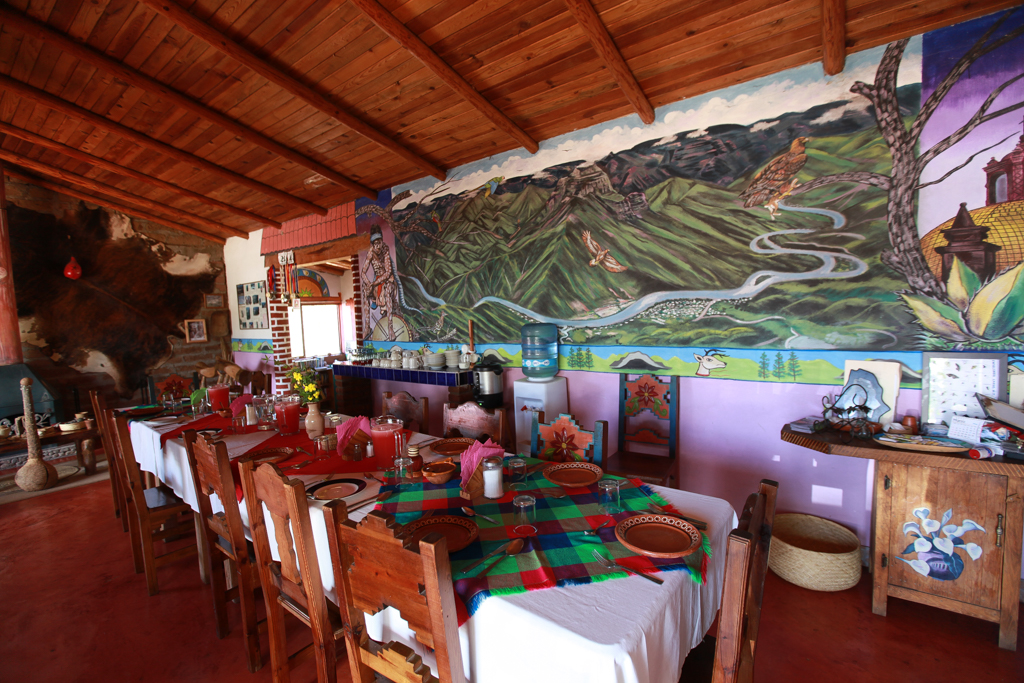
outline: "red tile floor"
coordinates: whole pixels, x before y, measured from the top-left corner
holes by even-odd
[[[187,560],[160,570],[160,595],[148,597],[143,576],[134,574],[128,539],[113,516],[108,483],[100,482],[0,506],[0,682],[61,681],[147,682],[214,681],[220,683],[270,681],[269,665],[253,675],[245,667],[237,610],[229,610],[232,632],[223,640],[217,640],[209,591],[199,580],[196,560]],[[873,683],[1024,682],[1024,626],[1019,653],[996,648],[996,625],[895,599],[889,602],[889,617],[876,617],[870,611],[870,584],[867,575],[855,589],[833,594],[806,591],[768,574],[754,677],[760,683],[826,680],[830,683],[869,681]],[[315,672],[309,662],[293,672],[293,681],[315,681]],[[297,648],[309,634],[295,621],[292,636]],[[339,681],[349,681],[347,667],[340,666]]]

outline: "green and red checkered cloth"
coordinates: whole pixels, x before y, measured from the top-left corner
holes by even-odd
[[[625,571],[610,571],[595,560],[593,550],[638,572],[683,571],[698,584],[704,584],[711,550],[707,535],[702,533],[702,547],[684,558],[662,559],[635,554],[620,543],[615,536],[615,524],[645,508],[653,501],[668,511],[678,512],[640,480],[628,480],[620,489],[623,512],[610,516],[614,521],[591,536],[582,534],[610,519],[599,510],[597,485],[565,489],[565,498],[544,497],[544,492],[557,493],[564,488],[550,482],[538,471],[528,476],[526,490],[507,492],[500,500],[477,498],[472,501],[473,510],[499,521],[494,525],[478,515],[479,539],[463,550],[450,554],[458,607],[460,625],[466,621],[487,597],[523,593],[527,591],[589,583],[629,576]],[[459,496],[459,481],[457,477],[445,485],[420,484],[408,485],[374,508],[393,515],[399,523],[408,523],[427,514],[466,516],[461,507],[470,503]],[[514,531],[512,498],[521,493],[527,493],[536,497],[536,535],[524,538],[524,547],[518,555],[510,557],[502,553],[473,570],[469,576],[461,576],[460,570],[517,536]],[[499,557],[498,565],[484,576],[479,575]],[[542,462],[528,457],[528,465]]]

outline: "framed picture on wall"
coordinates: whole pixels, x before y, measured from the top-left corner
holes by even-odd
[[[236,290],[238,303],[239,329],[264,329],[269,328],[268,304],[266,290],[266,283],[262,281],[236,285]]]
[[[975,395],[980,394],[1005,402],[1007,398],[1007,354],[989,353],[944,353],[924,352],[922,367],[922,422],[949,423],[953,415],[985,419],[985,413]]]
[[[220,294],[205,294],[205,307],[210,308],[224,308],[224,296]]]
[[[209,341],[208,336],[206,323],[205,319],[187,319],[184,321],[185,327],[186,339],[186,343],[204,343]]]

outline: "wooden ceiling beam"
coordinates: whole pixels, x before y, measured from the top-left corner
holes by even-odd
[[[138,0],[143,4],[170,20],[215,49],[235,60],[286,91],[359,134],[409,162],[424,172],[441,180],[446,179],[446,171],[393,140],[370,124],[345,110],[308,86],[253,53],[241,45],[195,16],[171,0]]]
[[[4,75],[0,75],[0,88],[10,91],[18,96],[72,117],[85,121],[95,126],[162,154],[182,163],[188,164],[199,170],[207,171],[231,182],[241,185],[282,202],[297,206],[308,212],[326,216],[327,210],[317,205],[265,184],[224,168],[204,159],[157,140],[93,112],[66,101],[54,95]]]
[[[356,255],[361,251],[368,249],[370,245],[369,234],[360,234],[341,238],[324,243],[294,250],[294,262],[296,266],[309,266]],[[277,252],[265,255],[265,265],[269,267],[278,263]]]
[[[481,95],[476,89],[441,58],[417,35],[410,30],[376,0],[350,0],[358,7],[383,31],[412,55],[460,96],[466,100],[499,129],[514,139],[531,153],[537,153],[539,146],[535,140],[492,103]]]
[[[280,222],[258,215],[232,205],[156,178],[127,167],[125,167],[47,138],[0,121],[0,133],[4,133],[41,147],[47,148],[69,157],[119,175],[135,179],[148,185],[180,195],[214,208],[230,212],[242,218],[275,228],[281,228]]]
[[[830,76],[840,74],[845,67],[846,45],[846,0],[821,0],[822,61],[825,74]]]
[[[0,148],[0,158],[19,165],[39,174],[94,191],[153,210],[167,214],[177,219],[193,222],[214,230],[227,232],[235,236],[248,238],[247,232],[208,219],[120,189],[110,185],[63,170],[13,152]]]
[[[97,197],[80,191],[76,189],[48,181],[34,176],[4,164],[3,174],[58,193],[73,197],[147,220],[184,233],[191,234],[222,245],[226,243],[226,239],[189,226],[177,224],[166,219],[135,208],[123,205],[106,198]]]
[[[110,57],[4,5],[0,5],[0,20],[17,28],[25,34],[56,46],[73,57],[110,73],[131,85],[154,94],[223,128],[233,134],[296,164],[321,175],[339,185],[374,200],[378,197],[376,191],[305,156],[296,151],[269,138],[213,109]]]
[[[644,123],[652,124],[656,118],[652,105],[630,69],[607,29],[589,0],[564,0],[566,6],[577,22],[599,57],[612,74],[618,86]]]

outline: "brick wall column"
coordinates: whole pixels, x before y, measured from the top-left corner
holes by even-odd
[[[363,329],[363,306],[361,276],[361,268],[359,256],[357,255],[352,258],[353,270],[353,276],[354,320],[354,330],[358,341],[368,337],[369,333]]]
[[[268,307],[273,345],[274,379],[272,390],[275,394],[285,393],[288,389],[288,382],[284,375],[284,370],[291,365],[291,353],[290,342],[291,336],[288,315],[288,304],[287,300],[279,294],[268,301]],[[277,292],[283,292],[283,275],[279,269]]]

